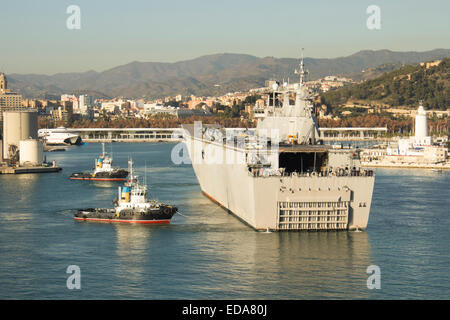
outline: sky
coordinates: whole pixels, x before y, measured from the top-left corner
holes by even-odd
[[[305,48],[305,57],[332,58],[350,55],[361,50],[425,51],[437,48],[450,48],[450,0],[409,1],[391,0],[317,0],[313,1],[295,0],[131,0],[126,1],[108,0],[20,0],[3,0],[0,9],[0,70],[8,74],[21,73],[52,74],[66,72],[102,71],[134,61],[173,62],[192,59],[204,55],[220,53],[241,53],[263,57],[267,56],[296,58],[300,56],[301,48]],[[71,4],[80,7],[80,29],[67,29],[67,20],[72,18],[66,11]],[[380,29],[369,29],[366,22],[373,15],[365,12],[370,4],[380,7]]]

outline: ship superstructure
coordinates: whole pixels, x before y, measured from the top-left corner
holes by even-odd
[[[154,200],[148,200],[148,189],[146,184],[142,184],[138,176],[135,175],[133,169],[133,162],[130,158],[128,167],[129,175],[126,182],[123,187],[118,187],[118,198],[115,204],[115,208],[117,215],[124,210],[130,210],[144,212],[151,208],[159,208],[160,204]]]
[[[260,230],[340,230],[363,229],[367,227],[375,178],[372,170],[365,170],[360,167],[359,150],[352,148],[338,148],[322,144],[318,139],[318,126],[310,93],[304,83],[305,70],[302,58],[298,71],[300,81],[292,86],[274,84],[268,96],[267,107],[259,115],[257,129],[228,129],[213,125],[203,126],[199,123],[185,126],[184,140],[197,178],[204,194],[255,229]]]

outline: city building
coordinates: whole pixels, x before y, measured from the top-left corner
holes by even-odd
[[[154,103],[150,104],[144,104],[143,115],[149,116],[158,115],[166,115],[173,116],[177,118],[183,118],[196,115],[199,116],[208,116],[212,114],[208,111],[203,109],[190,109],[178,108],[170,106],[164,106],[158,103]]]
[[[61,121],[66,123],[71,120],[72,114],[73,116],[73,111],[72,107],[70,103],[67,103],[57,107],[50,111],[50,114],[55,122],[57,122]]]
[[[19,94],[14,92],[10,89],[7,88],[7,81],[6,77],[4,73],[0,73],[0,106],[3,107],[22,107],[22,96]]]
[[[79,113],[84,116],[88,116],[91,113],[93,105],[93,99],[91,96],[85,95],[80,95],[79,98],[79,105],[78,112],[74,112],[77,113]]]
[[[61,102],[68,101],[72,102],[72,108],[75,113],[77,113],[79,108],[79,97],[72,95],[64,94],[63,96],[62,94],[60,100]]]
[[[6,77],[4,73],[0,73],[0,132],[2,132],[3,124],[3,111],[18,111],[28,109],[22,105],[22,96],[18,93],[14,92],[10,89],[8,89]]]

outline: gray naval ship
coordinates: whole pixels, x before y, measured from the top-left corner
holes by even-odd
[[[260,111],[256,129],[228,129],[213,125],[202,126],[200,122],[183,126],[184,140],[189,156],[202,191],[205,195],[247,224],[257,230],[363,230],[367,227],[375,178],[373,171],[360,168],[359,149],[323,145],[319,139],[318,126],[312,101],[313,96],[304,84],[305,71],[302,58],[298,71],[300,81],[292,85],[275,83],[269,91],[267,106]]]

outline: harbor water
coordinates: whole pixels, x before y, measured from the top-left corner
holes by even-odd
[[[146,175],[152,197],[163,202],[176,205],[182,215],[175,214],[170,225],[141,225],[83,222],[73,221],[75,209],[93,207],[111,207],[120,183],[69,180],[70,173],[91,170],[101,149],[100,144],[71,147],[65,152],[46,153],[47,161],[55,160],[63,169],[60,173],[0,175],[0,299],[450,299],[450,173],[416,169],[376,169],[376,178],[368,229],[362,232],[256,232],[202,195],[191,165],[173,165],[170,156],[174,143],[114,143],[106,146],[106,151],[112,151],[115,164],[126,169],[129,156],[133,158],[137,174]],[[81,289],[69,289],[67,268],[74,265],[80,268]],[[369,289],[367,283],[371,274],[366,272],[369,266],[379,266],[380,289]]]

